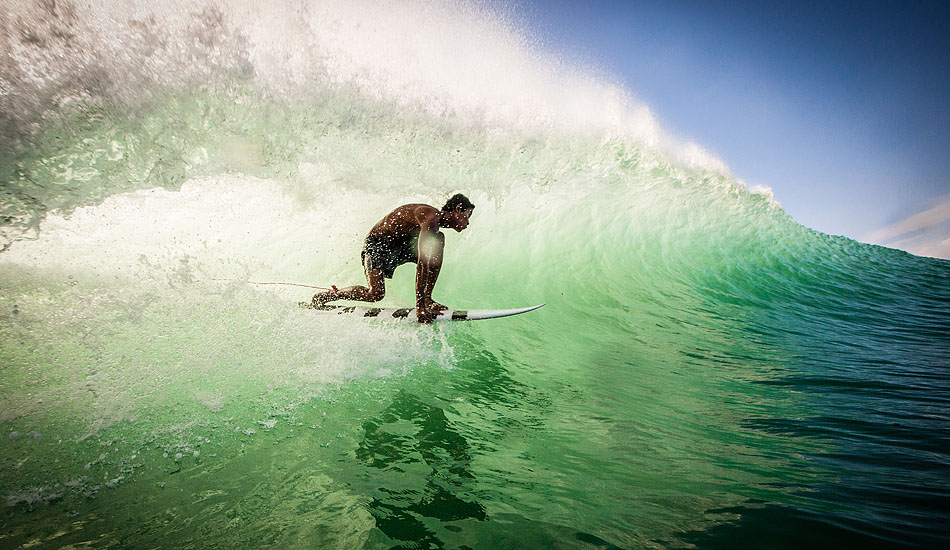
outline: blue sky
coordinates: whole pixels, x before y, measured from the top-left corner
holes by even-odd
[[[649,107],[665,129],[681,139],[692,139],[724,161],[737,176],[751,185],[768,185],[787,212],[804,225],[826,232],[939,256],[943,239],[946,254],[950,254],[950,219],[940,217],[950,203],[950,2],[884,2],[602,1],[528,0],[515,9],[545,48],[617,81]],[[910,219],[927,222],[924,226],[904,223]]]

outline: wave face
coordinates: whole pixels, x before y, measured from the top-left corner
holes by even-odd
[[[648,111],[621,89],[545,54],[509,13],[477,4],[322,2],[243,3],[49,2],[4,6],[0,84],[2,252],[0,256],[0,449],[5,547],[200,545],[204,547],[589,548],[846,545],[935,546],[947,542],[950,378],[950,263],[821,234],[795,223],[767,194],[752,193],[700,147],[665,136]],[[548,307],[514,319],[424,327],[321,315],[295,307],[314,290],[246,281],[338,285],[362,282],[359,252],[365,232],[389,209],[407,202],[440,203],[459,190],[477,204],[469,230],[451,234],[435,298],[455,308],[507,308],[546,302]],[[396,270],[384,306],[412,304],[412,266]]]

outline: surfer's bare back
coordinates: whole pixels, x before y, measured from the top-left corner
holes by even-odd
[[[395,268],[405,263],[416,263],[416,304],[418,321],[424,323],[430,322],[447,307],[432,301],[432,292],[441,268],[445,238],[440,228],[454,229],[459,232],[467,228],[474,206],[463,194],[456,194],[448,200],[441,210],[425,204],[409,204],[401,206],[389,213],[372,228],[366,238],[361,255],[369,287],[357,285],[316,294],[312,297],[312,307],[319,307],[334,300],[350,300],[372,302],[382,300],[385,294],[385,278],[392,278]]]

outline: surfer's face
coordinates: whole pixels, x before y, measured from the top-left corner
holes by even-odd
[[[458,210],[453,211],[453,219],[454,225],[451,227],[458,232],[460,232],[468,227],[469,223],[469,219],[473,211],[472,209],[462,210]]]

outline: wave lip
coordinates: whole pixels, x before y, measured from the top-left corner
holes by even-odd
[[[621,87],[590,76],[582,69],[542,52],[510,16],[478,3],[409,1],[391,4],[353,1],[255,3],[200,0],[185,7],[176,2],[130,2],[111,0],[80,8],[68,1],[15,5],[2,42],[5,64],[2,101],[3,125],[17,135],[30,132],[26,126],[51,107],[64,108],[69,101],[136,103],[160,90],[175,89],[219,75],[240,79],[272,92],[351,89],[368,100],[383,101],[410,112],[477,127],[554,129],[600,133],[663,149],[684,164],[725,173],[725,166],[694,143],[680,143],[664,133],[647,107],[634,101]]]

